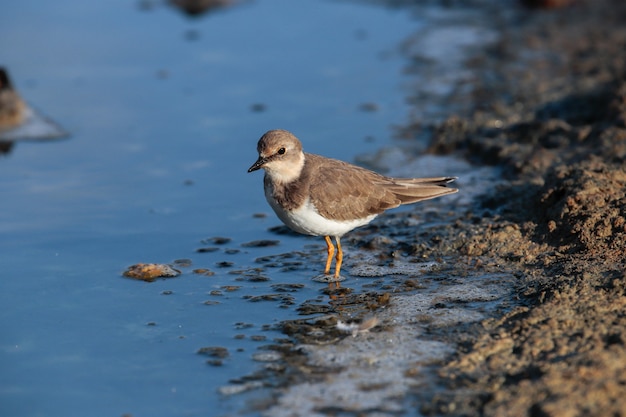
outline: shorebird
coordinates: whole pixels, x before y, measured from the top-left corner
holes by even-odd
[[[280,220],[295,232],[315,236],[324,236],[327,246],[327,258],[324,274],[329,276],[333,257],[336,253],[335,280],[340,280],[340,272],[343,259],[343,252],[340,240],[345,233],[369,223],[378,215],[389,209],[457,192],[455,188],[445,187],[457,177],[413,178],[393,178],[338,160],[303,152],[301,142],[291,133],[285,130],[270,130],[261,137],[257,144],[258,160],[248,169],[248,173],[264,168],[264,188],[266,199]],[[336,239],[336,251],[331,238]]]
[[[4,68],[0,67],[0,130],[9,129],[20,125],[25,120],[26,105],[19,95],[14,89],[7,72]]]

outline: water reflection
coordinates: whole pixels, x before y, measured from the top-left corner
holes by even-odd
[[[260,133],[276,126],[301,131],[312,151],[348,160],[357,153],[374,150],[389,137],[389,125],[403,119],[403,97],[397,79],[402,63],[393,53],[398,41],[414,25],[407,16],[372,7],[314,1],[249,2],[207,19],[183,19],[169,7],[153,7],[149,13],[125,1],[87,4],[73,0],[40,4],[36,11],[19,2],[5,5],[0,33],[0,44],[21,95],[52,114],[72,133],[72,140],[47,144],[25,143],[0,165],[3,206],[0,218],[2,260],[1,314],[3,339],[0,348],[0,414],[7,415],[182,415],[222,414],[239,408],[240,399],[222,401],[217,388],[260,367],[253,359],[258,347],[282,336],[274,324],[297,315],[294,308],[307,300],[328,301],[321,285],[312,282],[322,253],[305,238],[276,234],[268,229],[280,223],[268,211],[258,178],[249,178],[245,173]],[[174,264],[182,276],[148,283],[122,278],[122,271],[136,263]],[[216,358],[196,353],[206,347],[223,347],[230,356]],[[279,241],[277,246],[249,245],[255,241]],[[218,235],[231,240],[220,245],[209,239]],[[197,251],[207,247],[218,247],[213,251]]]
[[[367,267],[386,276],[363,276],[356,271],[339,290],[312,281],[325,255],[317,240],[285,233],[263,199],[262,180],[246,175],[259,136],[272,127],[296,131],[311,152],[350,161],[389,142],[391,125],[404,123],[407,111],[402,80],[402,42],[415,30],[436,29],[427,19],[412,19],[405,10],[347,2],[273,0],[249,2],[206,18],[185,18],[164,3],[115,1],[95,3],[64,0],[31,8],[19,1],[4,5],[3,16],[14,16],[0,24],[0,45],[22,95],[50,112],[72,132],[72,140],[44,145],[26,143],[0,164],[2,280],[0,291],[2,338],[0,349],[0,415],[212,415],[238,411],[242,399],[223,400],[217,394],[219,388],[240,385],[253,388],[267,385],[245,375],[282,371],[273,354],[288,322],[306,314],[314,335],[325,323],[331,337],[347,337],[334,328],[338,316],[343,322],[383,305],[389,293],[417,288],[410,276],[389,278],[388,260],[375,260]],[[122,278],[123,271],[137,263],[169,264],[182,273],[176,278],[143,282]],[[443,49],[433,34],[430,43],[419,44],[426,56]],[[363,251],[352,250],[346,265],[362,261]],[[440,9],[433,5],[423,16],[437,15]],[[431,176],[431,172],[412,172],[416,176]]]
[[[69,135],[55,123],[45,117],[28,105],[14,88],[6,68],[0,67],[0,154],[6,154],[10,153],[16,141],[25,140],[46,140],[63,138]]]
[[[232,7],[240,3],[240,1],[232,0],[169,0],[169,4],[178,8],[189,16],[195,17],[209,13]]]

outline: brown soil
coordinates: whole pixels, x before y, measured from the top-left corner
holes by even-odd
[[[484,321],[481,329],[470,336],[464,335],[454,359],[438,371],[445,390],[420,392],[422,414],[429,415],[506,416],[626,416],[626,3],[620,0],[572,1],[571,5],[550,11],[528,10],[496,15],[502,40],[468,62],[475,72],[471,93],[452,97],[450,101],[469,103],[465,111],[431,127],[417,122],[400,133],[404,137],[431,135],[430,153],[462,155],[474,164],[501,165],[506,182],[481,196],[477,205],[459,217],[453,225],[430,228],[428,239],[418,236],[410,248],[415,255],[470,258],[476,264],[494,264],[517,273],[521,305],[504,316]]]

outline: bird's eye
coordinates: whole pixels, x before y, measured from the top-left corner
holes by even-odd
[[[286,152],[285,148],[280,148],[277,153],[281,155],[282,155]]]

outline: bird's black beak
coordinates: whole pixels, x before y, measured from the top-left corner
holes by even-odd
[[[267,158],[260,156],[259,157],[255,163],[249,168],[247,172],[249,173],[257,170],[263,167],[263,166],[268,160]]]

